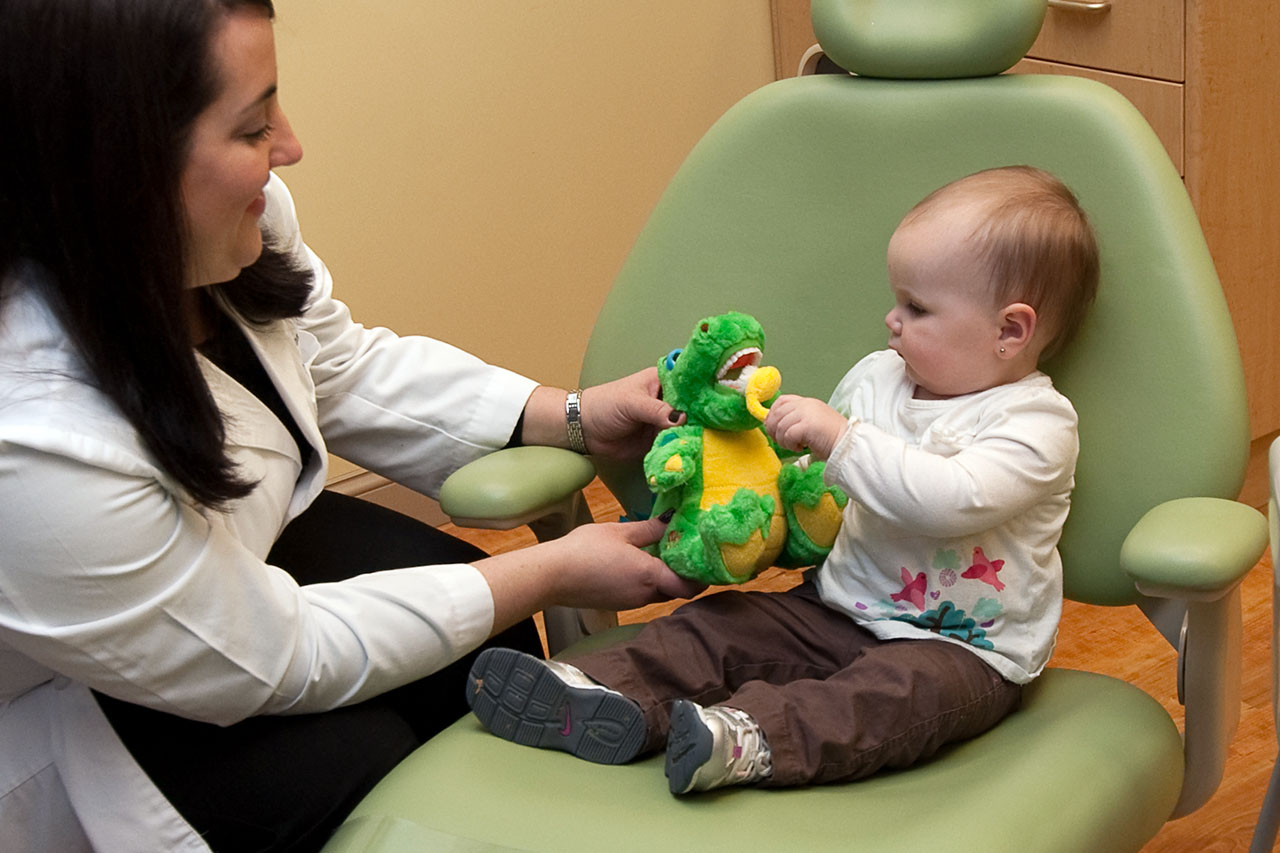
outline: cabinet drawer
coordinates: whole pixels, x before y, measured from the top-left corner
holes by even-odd
[[[1040,35],[1027,53],[1028,57],[1177,82],[1184,81],[1184,0],[1111,0],[1109,10],[1098,12],[1077,10],[1055,5],[1049,7]]]
[[[1185,174],[1183,164],[1184,116],[1182,84],[1125,75],[1024,58],[1011,69],[1009,73],[1032,73],[1074,75],[1099,81],[1115,89],[1127,98],[1143,115],[1163,144],[1179,174]]]

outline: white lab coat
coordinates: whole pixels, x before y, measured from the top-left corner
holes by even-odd
[[[260,486],[224,514],[201,508],[152,460],[127,422],[84,381],[64,332],[28,281],[18,281],[0,307],[0,850],[202,850],[208,848],[142,773],[99,710],[88,688],[168,712],[224,725],[255,715],[315,712],[353,703],[429,673],[480,644],[492,630],[493,600],[481,575],[467,565],[409,568],[303,587],[264,560],[277,534],[324,488],[327,450],[431,495],[450,471],[506,443],[535,383],[436,341],[358,326],[332,294],[329,272],[302,242],[289,193],[274,175],[268,186],[267,223],[316,275],[315,293],[303,319],[244,330],[314,452],[306,468],[288,432],[256,398],[206,360],[200,365],[226,418],[233,457]]]

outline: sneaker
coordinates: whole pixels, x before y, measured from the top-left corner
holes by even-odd
[[[760,727],[745,711],[723,706],[702,707],[688,700],[677,700],[673,706],[667,746],[665,771],[671,793],[682,794],[730,785],[749,784],[768,777],[772,771],[771,754]]]
[[[512,649],[492,648],[480,653],[468,676],[466,699],[474,715],[491,733],[518,744],[563,750],[585,760],[606,764],[622,764],[634,759],[646,740],[647,728],[640,705],[618,692],[597,683],[573,666],[555,661],[547,661]]]

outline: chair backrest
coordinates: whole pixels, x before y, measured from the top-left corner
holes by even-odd
[[[647,365],[683,341],[697,318],[731,309],[754,314],[767,331],[766,361],[781,369],[784,391],[825,398],[857,358],[887,344],[883,318],[891,303],[884,258],[888,239],[904,212],[937,186],[987,167],[1026,163],[1052,171],[1073,189],[1096,225],[1102,258],[1099,296],[1076,343],[1044,367],[1080,414],[1081,453],[1071,515],[1061,543],[1068,597],[1100,604],[1131,603],[1137,592],[1118,566],[1119,547],[1133,523],[1158,502],[1192,495],[1236,497],[1248,455],[1248,415],[1235,336],[1211,259],[1181,179],[1151,129],[1132,105],[1108,87],[1078,77],[995,75],[1030,45],[1045,11],[1039,0],[813,0],[814,27],[832,59],[858,73],[786,79],[761,88],[731,109],[702,139],[673,178],[624,265],[593,330],[581,373],[584,384],[598,382]],[[938,45],[926,14],[961,6],[985,14],[1018,16],[1020,24],[969,28],[967,43]],[[643,511],[650,499],[634,472],[605,468],[600,474],[631,512]],[[927,64],[928,79],[889,79],[914,61]]]

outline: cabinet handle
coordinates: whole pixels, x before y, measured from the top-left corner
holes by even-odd
[[[1048,0],[1048,6],[1071,11],[1091,13],[1100,13],[1109,11],[1111,7],[1111,0],[1099,0],[1099,2],[1086,2],[1086,0]]]

